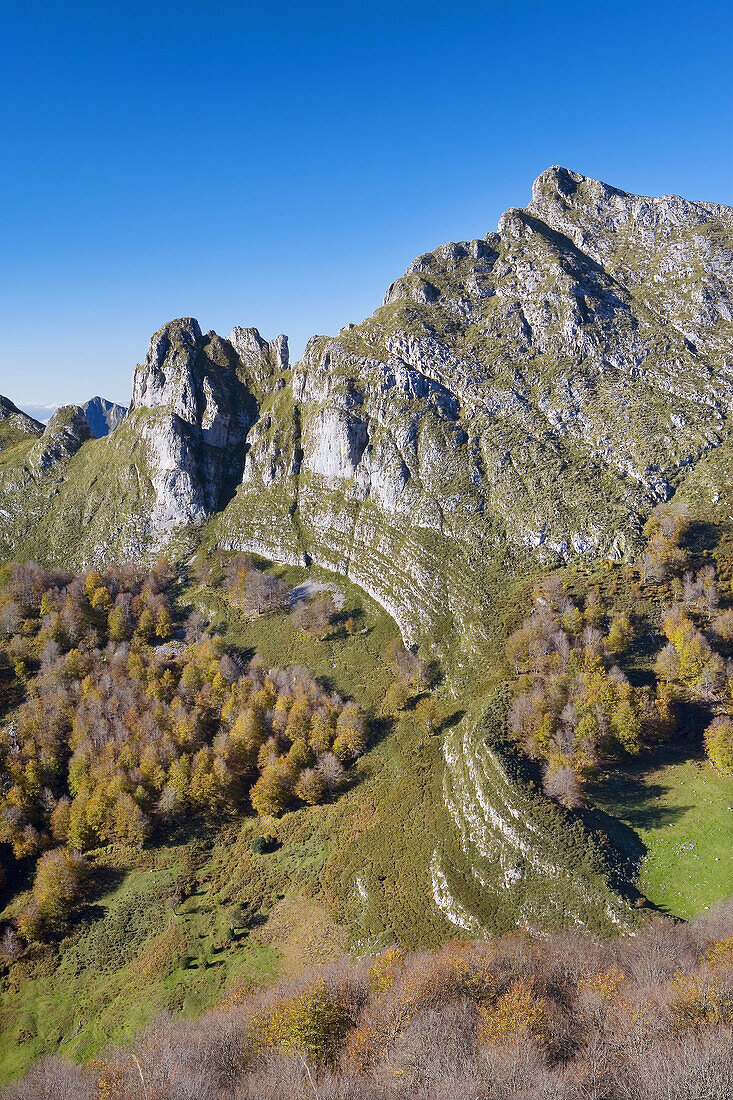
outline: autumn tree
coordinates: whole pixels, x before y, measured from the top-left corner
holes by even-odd
[[[634,637],[634,632],[629,615],[625,612],[621,612],[613,617],[610,626],[606,643],[611,653],[616,654],[624,653],[628,649],[632,642]]]
[[[290,794],[287,783],[283,782],[283,775],[275,762],[266,766],[250,791],[250,800],[253,808],[258,815],[263,816],[280,814],[290,802]]]
[[[727,715],[716,718],[705,731],[704,739],[707,755],[714,767],[720,772],[725,775],[733,776],[733,718]]]
[[[320,978],[300,993],[281,999],[269,1013],[264,1013],[255,1018],[253,1025],[264,1043],[286,1052],[301,1054],[308,1062],[316,1064],[334,1063],[343,1044],[350,1021],[342,1004],[331,994],[324,979]]]
[[[80,895],[89,870],[87,862],[83,857],[63,847],[45,853],[40,859],[37,867],[32,890],[32,902],[19,923],[21,930],[30,938],[62,928],[68,920],[73,904]]]

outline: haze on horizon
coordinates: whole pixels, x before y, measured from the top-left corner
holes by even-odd
[[[367,317],[415,256],[445,241],[472,238],[493,230],[503,209],[527,204],[533,178],[555,162],[629,190],[731,203],[731,84],[728,78],[733,11],[721,2],[710,4],[703,20],[683,3],[645,2],[613,13],[572,0],[560,6],[547,3],[361,3],[222,4],[132,2],[122,6],[13,0],[0,17],[5,53],[0,101],[7,161],[0,179],[0,223],[6,253],[1,297],[0,392],[23,406],[85,401],[97,393],[126,406],[133,368],[144,356],[150,334],[171,318],[190,315],[226,336],[235,324],[256,326],[268,339],[284,331],[297,358],[309,336]]]

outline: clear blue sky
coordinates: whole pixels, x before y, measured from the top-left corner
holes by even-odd
[[[80,401],[96,393],[126,403],[134,364],[144,356],[149,335],[169,318],[190,314],[225,335],[234,324],[256,325],[267,338],[286,331],[297,354],[313,332],[332,332],[373,312],[388,285],[416,255],[446,240],[476,237],[492,230],[505,207],[527,203],[533,178],[554,162],[641,193],[676,193],[733,204],[733,14],[728,3],[491,2],[269,0],[262,2],[97,0],[50,2],[4,0],[0,22],[0,132],[2,139],[0,182],[0,391],[20,403]]]

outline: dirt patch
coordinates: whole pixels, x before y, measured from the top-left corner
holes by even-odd
[[[345,603],[345,592],[334,583],[314,581],[309,579],[301,583],[291,590],[288,596],[288,601],[291,607],[300,600],[306,600],[321,591],[327,591],[331,593],[335,605],[338,610],[342,609]]]
[[[276,905],[257,938],[260,942],[277,947],[282,953],[282,961],[278,972],[285,977],[295,977],[304,970],[342,957],[347,949],[348,930],[336,924],[331,920],[323,906],[308,898],[297,897],[284,899]]]

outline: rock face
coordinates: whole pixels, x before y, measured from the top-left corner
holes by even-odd
[[[635,552],[643,519],[653,505],[676,492],[699,460],[728,439],[733,386],[733,210],[673,197],[650,199],[633,196],[560,168],[551,168],[536,181],[528,209],[507,211],[496,232],[477,240],[446,244],[422,256],[389,288],[381,308],[361,324],[311,341],[286,393],[273,396],[266,416],[253,425],[242,487],[221,521],[225,537],[276,556],[310,558],[349,574],[395,612],[405,632],[412,637],[433,627],[447,608],[456,611],[464,626],[481,618],[481,581],[490,560],[531,556],[550,564],[578,553],[622,558]]]
[[[44,472],[76,454],[84,442],[93,437],[83,409],[79,406],[69,405],[60,407],[55,411],[42,435],[29,454],[30,463],[39,471]]]
[[[491,569],[589,554],[620,558],[636,552],[642,520],[654,504],[681,490],[699,464],[727,444],[733,389],[733,213],[729,208],[672,197],[643,199],[555,166],[538,177],[528,208],[508,210],[495,232],[477,240],[446,244],[418,258],[388,290],[381,308],[360,325],[347,325],[335,338],[313,337],[301,361],[291,367],[285,337],[267,343],[253,328],[235,328],[226,339],[202,331],[191,317],[169,323],[153,336],[145,361],[135,372],[130,413],[115,435],[115,460],[135,469],[133,496],[122,502],[122,512],[133,517],[136,534],[126,541],[125,526],[99,546],[155,551],[176,531],[218,513],[220,541],[288,560],[313,560],[348,574],[394,613],[408,638],[417,638],[453,616],[469,650],[480,644],[481,620],[489,614]],[[79,558],[90,552],[80,536]]]
[[[169,323],[152,337],[144,363],[135,371],[130,414],[135,417],[149,450],[148,468],[156,497],[152,525],[154,531],[171,530],[182,525],[200,522],[226,504],[243,472],[246,435],[256,417],[256,403],[245,381],[245,372],[232,344],[213,333],[203,335],[196,319],[186,318]],[[256,358],[258,366],[267,353],[263,352]]]
[[[36,447],[23,449],[16,464],[0,473],[0,552],[76,562],[152,555],[187,528],[196,527],[227,504],[241,478],[245,459],[247,433],[257,417],[257,399],[287,367],[287,340],[282,336],[268,345],[255,330],[235,330],[229,342],[210,332],[203,335],[195,319],[185,318],[168,323],[152,337],[146,358],[134,373],[131,408],[118,428],[105,437],[93,441],[84,410],[58,410]]]
[[[85,413],[93,438],[101,438],[107,435],[121,424],[127,412],[126,408],[97,396],[85,403],[82,407]]]

